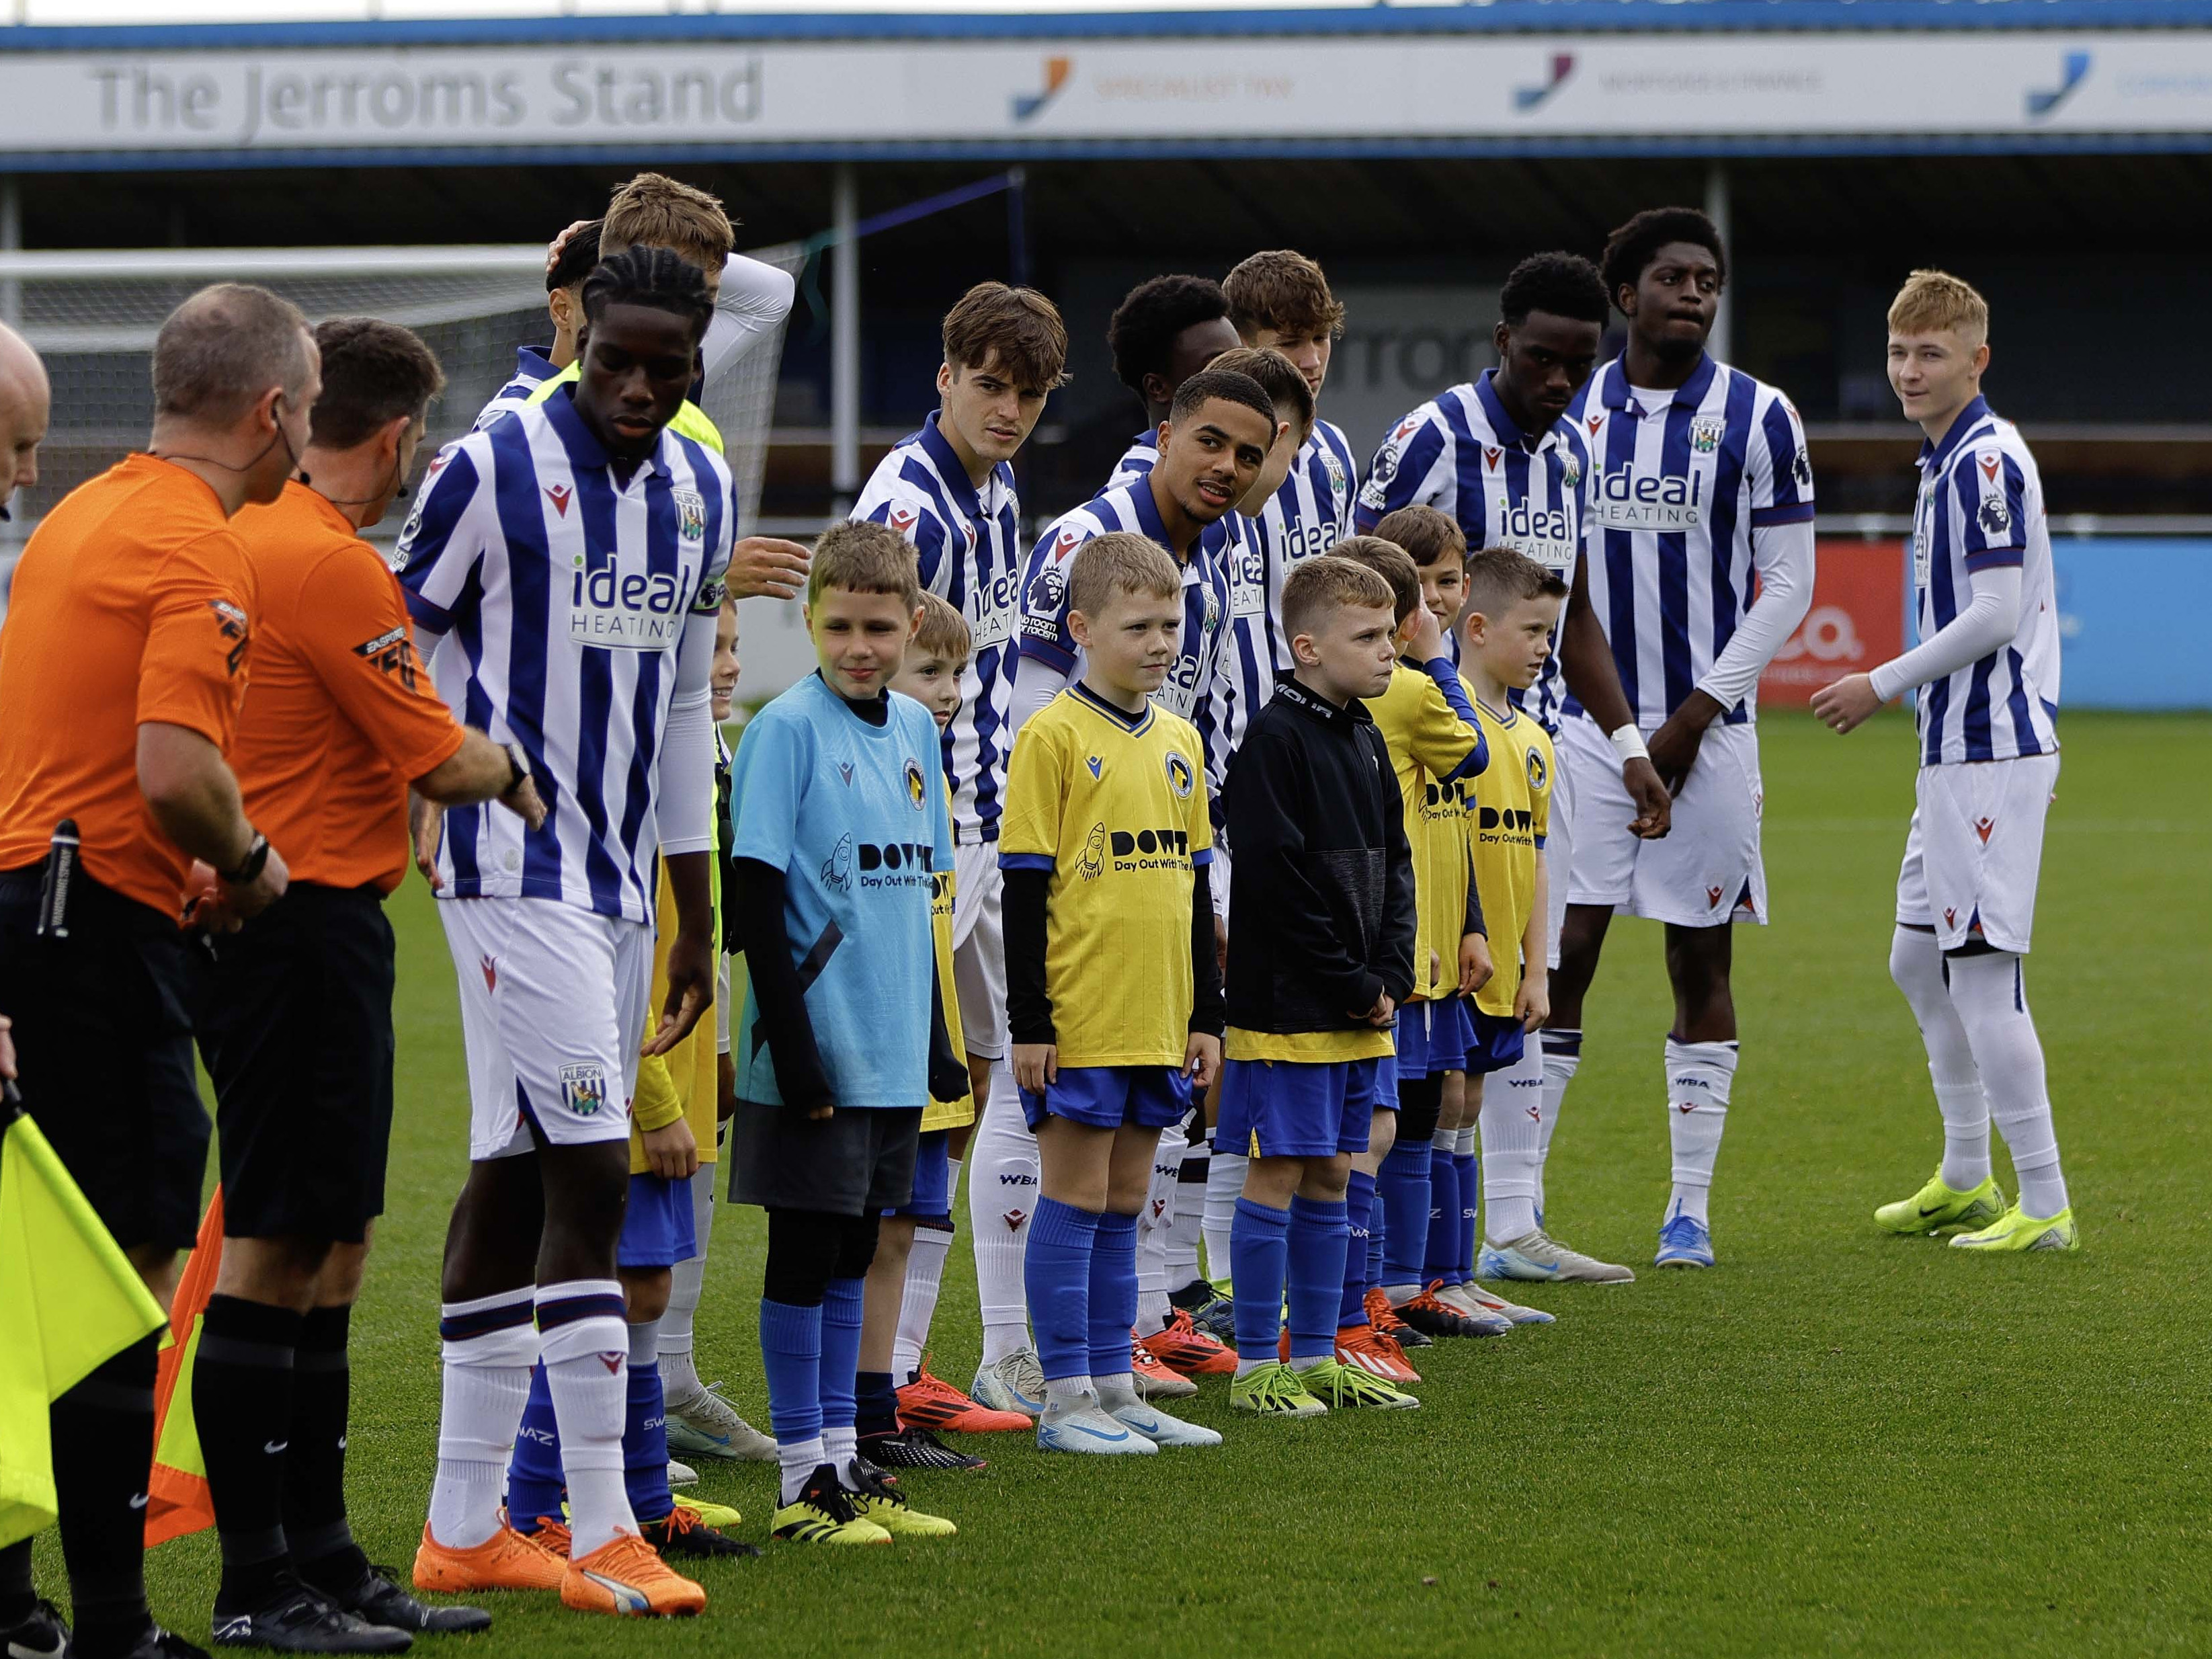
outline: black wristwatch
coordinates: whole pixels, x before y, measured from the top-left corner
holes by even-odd
[[[519,743],[510,741],[503,746],[510,763],[511,771],[510,781],[502,795],[510,795],[532,775],[526,753]]]
[[[234,869],[222,873],[220,878],[228,884],[241,885],[252,884],[263,872],[271,848],[266,836],[256,832],[246,856]]]

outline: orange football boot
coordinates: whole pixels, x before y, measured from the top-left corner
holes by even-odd
[[[1336,1338],[1336,1358],[1340,1362],[1395,1383],[1419,1382],[1419,1374],[1407,1362],[1402,1351],[1392,1339],[1375,1330],[1371,1324],[1340,1328]]]
[[[1238,1360],[1235,1352],[1210,1334],[1198,1330],[1191,1315],[1187,1310],[1174,1308],[1163,1331],[1137,1339],[1139,1345],[1159,1364],[1186,1376],[1235,1374]]]
[[[574,1610],[636,1617],[693,1616],[704,1610],[708,1598],[702,1586],[674,1571],[641,1536],[626,1532],[581,1559],[569,1559],[560,1586],[562,1604]]]
[[[566,1563],[538,1540],[516,1532],[502,1516],[499,1529],[485,1542],[467,1549],[454,1549],[435,1540],[427,1522],[413,1564],[412,1580],[416,1589],[443,1594],[471,1593],[486,1590],[550,1591],[561,1589]]]
[[[996,1411],[983,1406],[960,1389],[931,1373],[925,1358],[913,1382],[896,1389],[898,1417],[903,1425],[935,1432],[946,1431],[967,1433],[1035,1431],[1036,1419],[1021,1413]]]

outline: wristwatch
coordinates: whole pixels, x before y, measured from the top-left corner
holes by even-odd
[[[270,843],[266,836],[256,832],[247,852],[234,869],[221,873],[220,878],[228,884],[240,885],[251,884],[258,878],[264,867],[270,850]]]
[[[510,763],[511,773],[509,782],[502,794],[511,794],[532,775],[527,755],[519,743],[511,741],[503,746]]]

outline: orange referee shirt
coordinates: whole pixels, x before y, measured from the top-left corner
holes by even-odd
[[[191,861],[158,828],[138,789],[136,770],[137,727],[152,721],[189,728],[228,750],[246,683],[250,627],[258,610],[253,573],[212,489],[188,471],[149,455],[135,454],[71,492],[41,521],[18,562],[0,641],[0,871],[41,861],[60,819],[76,820],[84,869],[100,884],[175,917]]]
[[[286,859],[291,879],[343,889],[373,884],[388,894],[407,869],[407,786],[454,755],[464,732],[422,670],[410,644],[400,584],[384,561],[325,497],[295,480],[275,504],[243,508],[234,523],[254,572],[262,605],[255,625],[253,672],[230,758],[240,781],[247,817]]]

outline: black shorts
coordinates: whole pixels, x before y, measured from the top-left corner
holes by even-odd
[[[100,885],[80,871],[70,898],[67,939],[36,936],[41,872],[34,867],[0,874],[0,1011],[12,1018],[21,1092],[27,1109],[119,1245],[190,1249],[196,1240],[210,1131],[193,1063],[192,1023],[209,969],[204,948],[179,930],[174,918]]]
[[[346,890],[295,882],[283,898],[236,933],[215,939],[215,964],[198,1026],[201,1052],[216,1089],[225,1235],[233,1237],[300,1237],[357,1243],[382,1208],[393,1103],[394,938],[374,887]]]
[[[773,1208],[858,1217],[904,1206],[911,1198],[922,1109],[843,1109],[824,1120],[813,1120],[796,1108],[740,1100],[731,1124],[726,1158],[731,1166],[729,1196],[732,1201]]]

